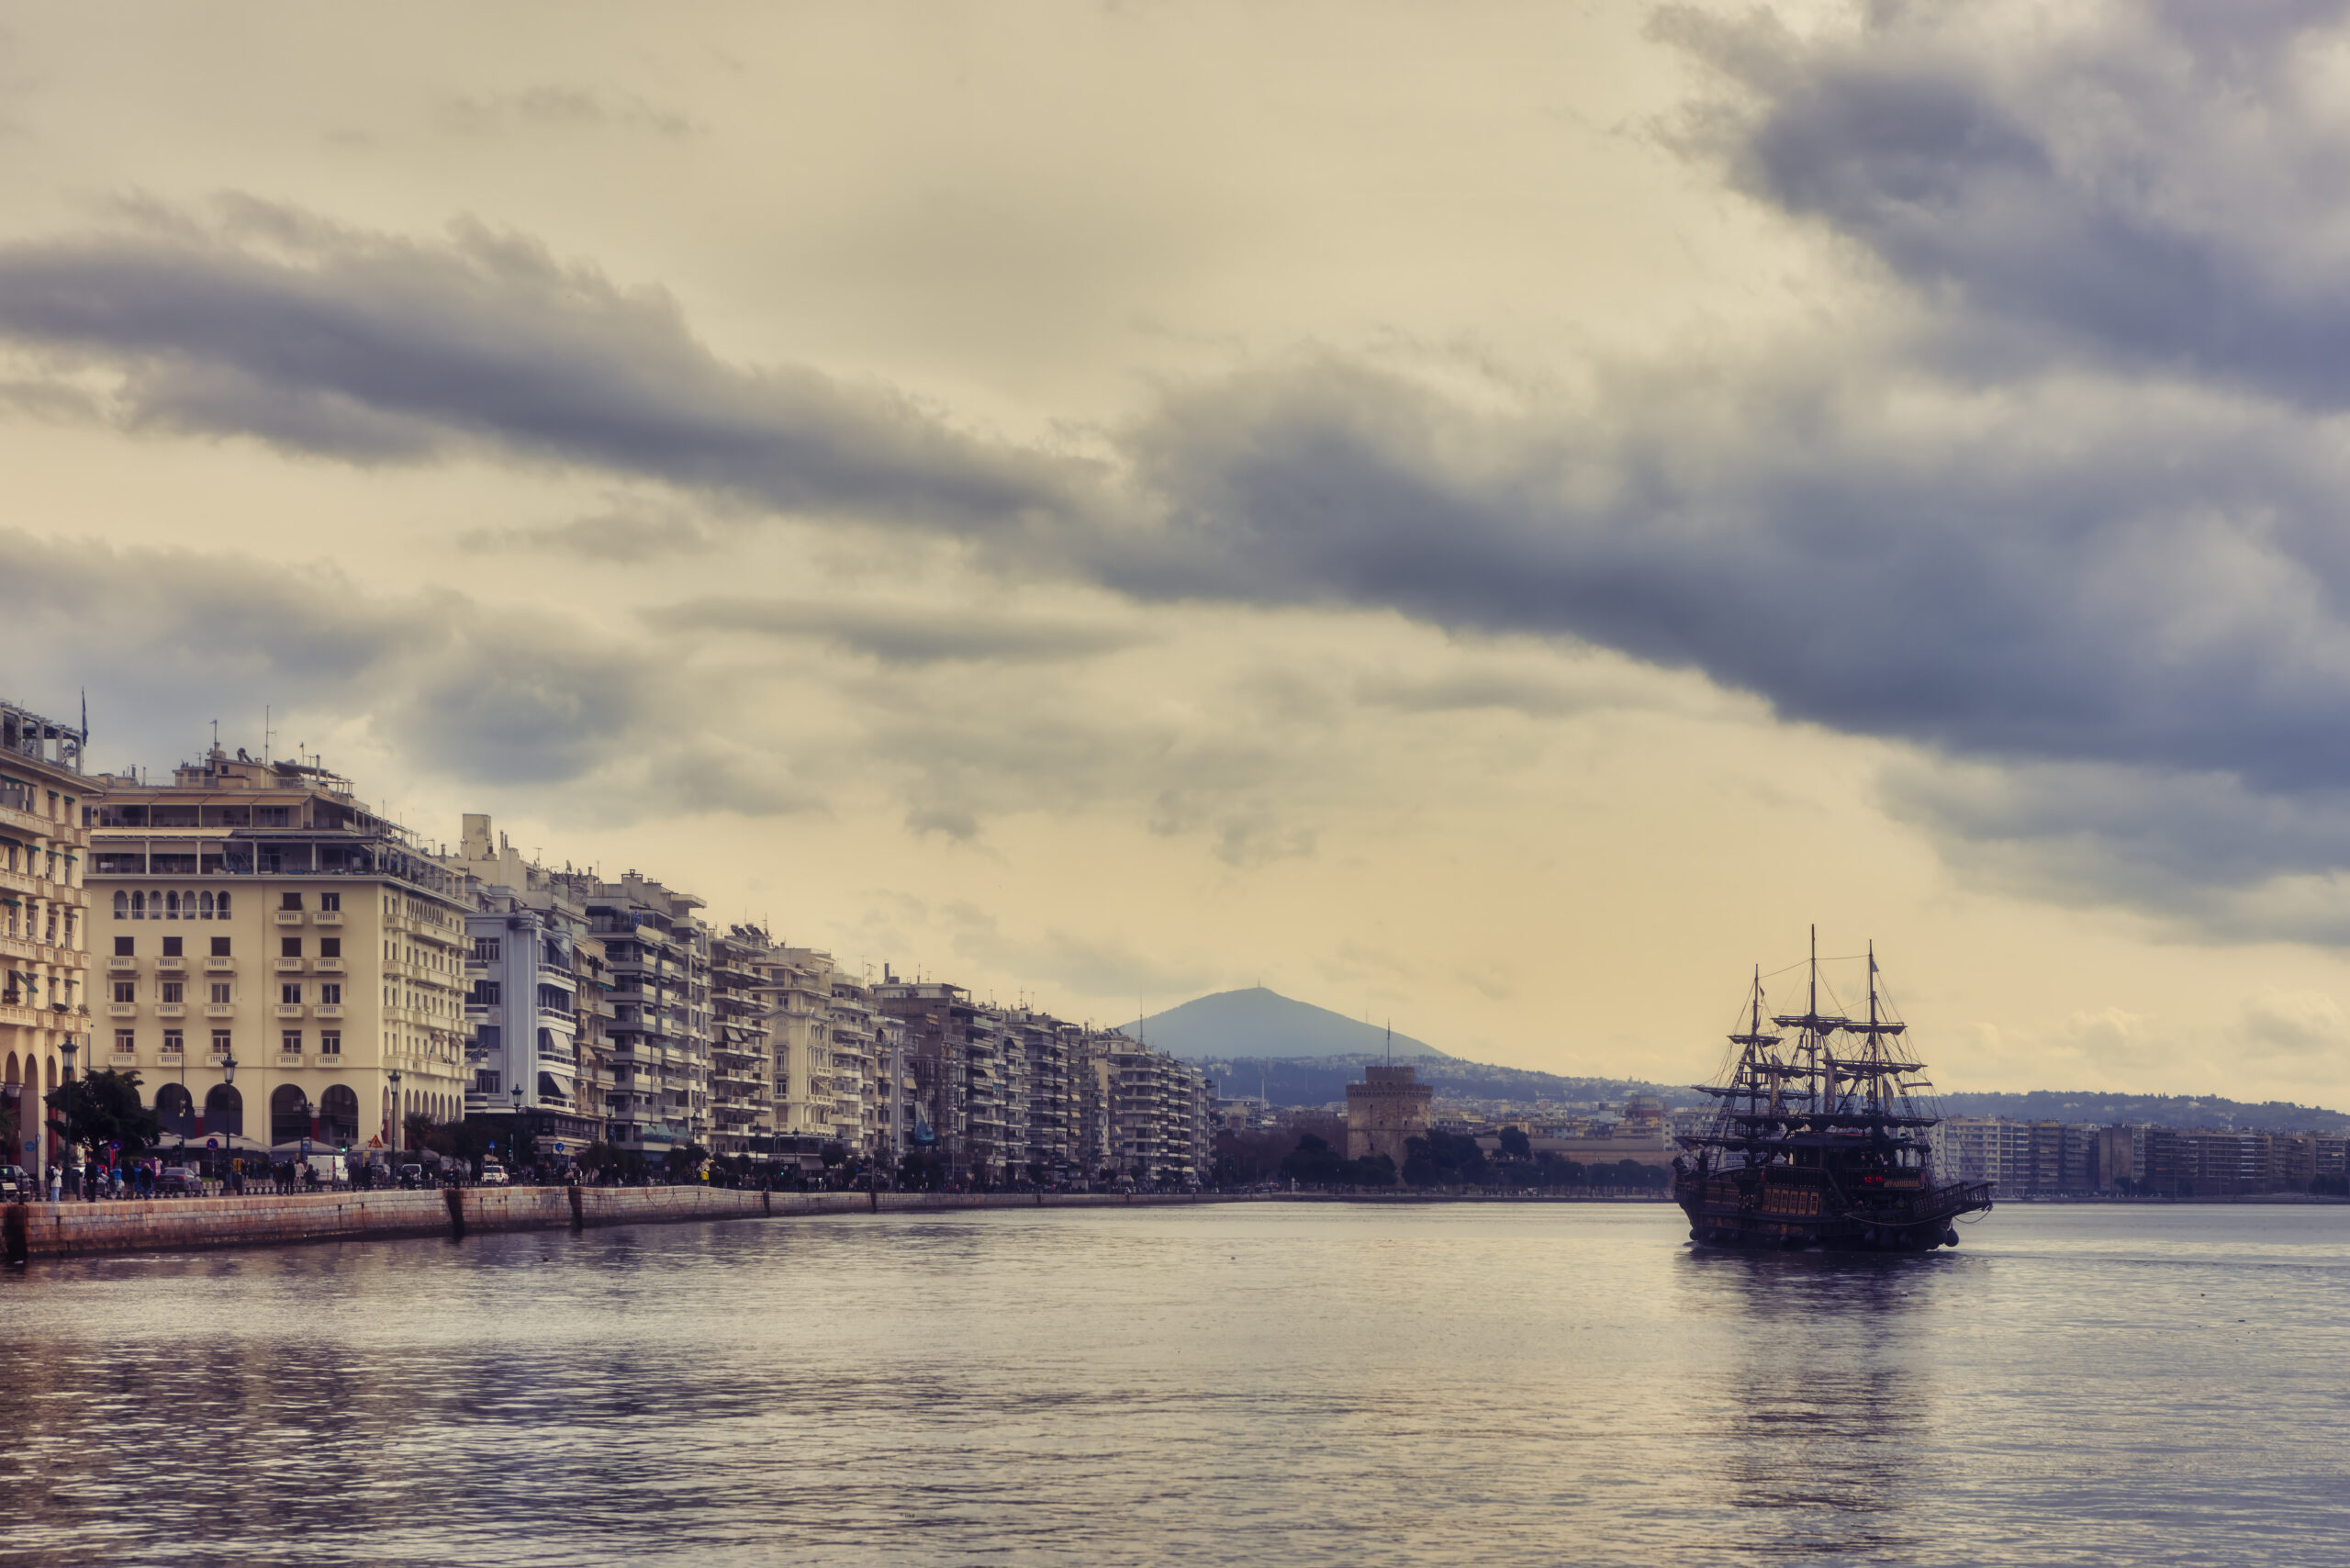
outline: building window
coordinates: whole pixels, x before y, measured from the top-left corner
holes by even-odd
[[[176,980],[164,980],[160,982],[160,1001],[164,1003],[178,1004],[184,1002],[184,983]]]
[[[119,935],[115,938],[114,952],[117,957],[127,957],[133,956],[135,950],[134,946],[135,939],[129,935]]]
[[[303,908],[302,896],[299,891],[287,891],[281,894],[281,909],[297,911]]]
[[[299,1005],[302,1001],[302,985],[298,982],[287,982],[281,985],[281,1002],[286,1005]]]
[[[184,1050],[184,1036],[181,1030],[164,1030],[162,1036],[162,1054],[166,1057],[177,1057],[182,1055]]]
[[[113,1001],[118,1003],[129,1003],[135,1002],[135,980],[118,980],[113,983]]]
[[[319,906],[321,911],[340,912],[340,891],[327,891],[320,894]]]
[[[475,961],[489,963],[500,961],[500,939],[494,937],[476,937],[473,943]]]
[[[128,1056],[135,1054],[135,1032],[128,1030],[118,1030],[115,1036],[115,1051],[118,1056]]]
[[[325,1056],[339,1056],[341,1052],[341,1036],[339,1031],[331,1030],[322,1032],[319,1043],[319,1053]]]
[[[210,987],[210,1001],[213,1005],[226,1005],[231,1002],[231,987],[229,982],[220,981],[212,983]]]
[[[200,896],[200,919],[210,920],[215,918],[215,896],[210,890],[204,890]]]
[[[319,944],[319,957],[327,958],[341,958],[340,937],[322,937]]]
[[[281,957],[299,958],[302,955],[302,938],[298,936],[288,936],[281,938]]]
[[[303,1049],[303,1036],[301,1031],[292,1030],[282,1032],[281,1047],[282,1054],[289,1056],[299,1056]]]
[[[321,983],[319,990],[319,1001],[322,1004],[332,1005],[340,1005],[341,999],[341,987],[340,983]]]
[[[486,980],[477,980],[474,987],[472,1000],[473,1004],[480,1006],[499,1006],[501,996],[501,988],[499,982]]]
[[[128,918],[129,912],[129,897],[128,893],[118,890],[113,896],[114,919],[120,920]]]
[[[231,1032],[227,1030],[216,1030],[211,1033],[212,1050],[214,1055],[226,1056],[231,1054]]]
[[[176,890],[164,893],[164,912],[162,918],[173,921],[180,919],[180,897]]]
[[[217,902],[218,918],[225,920],[230,917],[230,894],[225,890],[218,893]]]
[[[143,891],[133,891],[130,895],[130,918],[135,921],[144,920],[146,916],[145,902],[145,895]]]
[[[500,1092],[499,1082],[500,1074],[496,1070],[477,1070],[476,1077],[476,1092],[484,1095],[494,1096]]]
[[[218,958],[224,958],[231,956],[231,938],[225,936],[216,936],[210,939],[210,956]]]

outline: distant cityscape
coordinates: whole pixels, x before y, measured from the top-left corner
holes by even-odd
[[[1411,1042],[1412,1064],[1378,1067],[1366,1057],[1190,1061],[1126,1033],[989,1002],[950,980],[859,971],[753,924],[708,920],[702,898],[633,868],[618,876],[522,857],[486,815],[465,815],[452,846],[380,816],[318,758],[262,760],[217,745],[162,781],[84,770],[84,729],[0,704],[0,1139],[37,1176],[65,1158],[62,1130],[39,1103],[76,1070],[134,1074],[166,1137],[226,1156],[330,1149],[385,1159],[422,1147],[488,1148],[548,1169],[676,1176],[713,1167],[764,1180],[835,1180],[851,1171],[918,1187],[1121,1182],[1156,1188],[1313,1178],[1326,1184],[1550,1182],[1567,1172],[1662,1170],[1711,1114],[1695,1091],[1480,1067]],[[2091,1115],[1950,1115],[1932,1133],[1936,1169],[2016,1197],[2344,1193],[2346,1128],[2337,1114],[2301,1107],[2034,1095],[1995,1097]],[[1357,1025],[1260,990],[1252,996],[1343,1028]],[[2210,1125],[2171,1125],[2142,1112],[2218,1109]]]

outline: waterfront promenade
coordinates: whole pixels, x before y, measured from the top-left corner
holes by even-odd
[[[478,1233],[863,1213],[923,1213],[957,1210],[1176,1206],[1235,1203],[1353,1204],[1655,1202],[1653,1197],[1629,1194],[1569,1198],[1468,1193],[1155,1193],[769,1192],[690,1186],[658,1187],[526,1186],[368,1191],[219,1197],[15,1204],[0,1206],[0,1253],[9,1261],[89,1254],[197,1249]]]

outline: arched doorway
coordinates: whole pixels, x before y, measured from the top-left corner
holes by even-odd
[[[319,1133],[324,1142],[337,1148],[353,1147],[358,1142],[360,1108],[356,1093],[347,1086],[338,1084],[330,1087],[324,1092],[319,1103]]]
[[[273,1145],[295,1142],[312,1135],[308,1099],[297,1086],[287,1084],[279,1087],[271,1096],[271,1140]]]
[[[193,1097],[185,1086],[174,1082],[160,1086],[155,1096],[155,1109],[162,1133],[173,1136],[190,1136],[200,1130],[195,1113]]]
[[[230,1085],[216,1084],[208,1091],[205,1103],[202,1130],[207,1134],[241,1135],[243,1131],[241,1094]]]

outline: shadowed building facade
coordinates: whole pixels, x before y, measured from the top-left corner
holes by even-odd
[[[1424,1137],[1429,1128],[1433,1086],[1418,1083],[1414,1067],[1373,1065],[1366,1068],[1366,1081],[1348,1085],[1346,1154],[1350,1159],[1386,1155],[1400,1170],[1406,1159],[1405,1141],[1412,1137]]]

